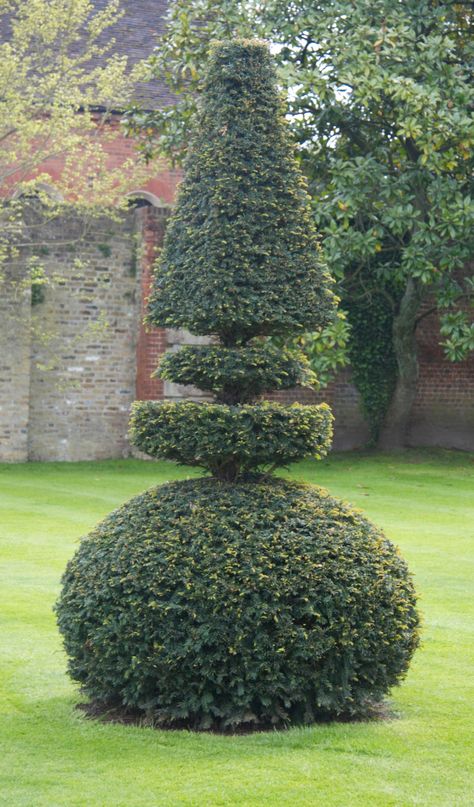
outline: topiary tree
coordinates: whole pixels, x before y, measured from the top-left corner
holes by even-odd
[[[200,115],[179,197],[157,269],[148,320],[159,326],[185,327],[198,334],[212,334],[215,343],[166,354],[159,372],[177,383],[194,384],[214,394],[213,403],[140,402],[134,406],[130,433],[134,444],[151,455],[205,468],[211,477],[165,485],[142,494],[112,514],[85,539],[67,569],[57,610],[72,675],[95,701],[149,713],[156,722],[202,728],[266,727],[364,711],[402,677],[416,646],[418,621],[413,588],[406,566],[394,547],[362,516],[319,489],[271,478],[268,470],[307,456],[323,457],[330,445],[332,416],[328,407],[251,402],[263,392],[314,381],[301,354],[278,351],[261,337],[298,332],[322,326],[334,317],[336,302],[317,245],[305,189],[295,164],[267,47],[256,41],[218,44],[213,51]]]

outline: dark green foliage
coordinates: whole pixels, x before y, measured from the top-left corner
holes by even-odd
[[[111,246],[108,244],[97,244],[97,248],[102,254],[105,258],[110,257],[112,250],[111,251]]]
[[[358,512],[330,497],[324,490],[275,479],[230,485],[206,479],[164,485],[138,496],[107,517],[82,544],[65,572],[63,593],[56,609],[69,658],[69,670],[90,697],[100,702],[120,703],[143,711],[160,723],[219,729],[306,723],[335,714],[357,715],[401,679],[418,641],[414,590],[405,564],[392,544]]]
[[[349,345],[349,355],[354,383],[361,396],[362,408],[370,428],[371,442],[376,443],[396,384],[397,368],[393,345],[392,332],[394,313],[391,303],[385,296],[374,291],[369,302],[365,297],[361,299],[353,298],[344,302],[351,328],[351,339]],[[370,305],[370,317],[367,313]]]
[[[177,352],[169,351],[164,355],[156,375],[179,384],[189,384],[214,393],[218,402],[226,403],[249,402],[266,391],[290,388],[297,386],[314,386],[317,382],[316,376],[310,368],[308,360],[301,351],[291,350],[262,342],[238,348],[225,348],[219,345],[199,346],[184,346]]]
[[[130,437],[133,444],[146,453],[158,459],[170,459],[185,464],[204,467],[220,478],[232,478],[251,469],[268,466],[279,467],[309,456],[320,458],[326,455],[331,445],[333,416],[328,405],[306,406],[295,404],[288,406],[267,402],[251,405],[232,406],[210,403],[145,401],[135,403],[132,408]]]
[[[31,283],[31,307],[42,304],[45,300],[45,290],[44,283]]]
[[[214,392],[220,402],[137,402],[132,409],[131,441],[147,454],[209,469],[215,478],[169,484],[139,496],[108,517],[81,545],[66,572],[57,614],[73,676],[96,701],[141,710],[161,723],[202,728],[264,727],[310,722],[321,717],[359,714],[396,684],[405,671],[417,642],[417,619],[412,585],[405,565],[391,544],[360,515],[317,489],[250,475],[309,456],[323,457],[331,445],[332,417],[329,407],[246,402],[264,391],[314,380],[296,352],[275,357],[275,348],[261,342],[247,344],[253,336],[280,335],[317,328],[334,316],[334,298],[320,260],[307,198],[291,151],[267,48],[257,42],[221,44],[212,56],[201,116],[176,209],[171,221],[150,304],[150,322],[217,336],[219,344],[167,354],[160,369],[163,377]]]
[[[197,334],[217,333],[227,346],[245,342],[254,335],[313,330],[327,323],[334,315],[334,296],[330,288],[330,278],[321,259],[305,185],[295,161],[268,48],[261,42],[220,43],[213,51],[199,116],[174,214],[169,225],[162,254],[156,272],[155,287],[149,303],[149,322],[159,326],[184,327]]]
[[[161,405],[138,405],[134,410],[131,441],[146,453],[208,468],[216,477],[230,481],[249,468],[278,466],[305,456],[321,456],[328,450],[331,428],[328,408],[286,409],[273,405],[245,406],[264,392],[317,381],[301,352],[279,351],[261,341],[248,345],[251,338],[306,330],[323,325],[335,316],[335,299],[328,274],[322,262],[312,220],[309,199],[293,153],[268,48],[262,42],[244,41],[218,44],[213,50],[199,117],[186,166],[185,175],[156,270],[148,318],[153,325],[189,328],[193,333],[217,336],[218,343],[205,348],[190,347],[166,354],[158,371],[162,377],[180,384],[192,384],[214,394],[218,404]]]
[[[401,301],[391,300],[395,314],[393,348],[397,356],[397,386],[378,442],[384,447],[404,445],[418,378],[415,331],[425,309],[436,307],[440,318],[441,345],[451,361],[465,360],[474,349],[474,284],[470,267],[474,250],[474,3],[451,0],[396,2],[385,0],[329,0],[320,3],[302,0],[243,3],[238,0],[217,4],[212,0],[175,0],[169,6],[166,31],[150,63],[153,76],[165,76],[175,101],[163,111],[140,114],[136,121],[146,154],[153,154],[157,144],[175,158],[187,143],[187,123],[200,95],[210,40],[224,36],[232,39],[253,30],[272,41],[283,82],[294,88],[287,106],[288,119],[313,201],[316,227],[322,239],[327,262],[340,285],[341,296],[364,274],[364,292],[374,289],[387,297],[394,280],[399,286]]]

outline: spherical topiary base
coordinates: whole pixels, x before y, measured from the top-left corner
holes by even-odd
[[[342,714],[356,715],[382,697],[404,674],[418,640],[414,590],[405,564],[391,543],[358,512],[317,488],[274,479],[228,484],[207,478],[158,486],[133,499],[110,515],[83,541],[65,573],[63,590],[57,606],[58,621],[69,657],[69,671],[93,700],[145,711],[164,724],[219,729],[309,722]]]

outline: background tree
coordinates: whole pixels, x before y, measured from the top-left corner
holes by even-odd
[[[111,168],[109,155],[110,145],[118,135],[112,112],[125,108],[132,96],[136,72],[127,68],[127,58],[113,54],[114,43],[107,31],[120,15],[119,0],[111,0],[97,11],[89,0],[0,0],[0,18],[3,41],[0,45],[0,217],[2,228],[0,239],[0,261],[11,263],[25,247],[29,249],[32,279],[37,283],[46,280],[41,273],[41,252],[44,247],[44,224],[73,207],[76,222],[82,222],[84,238],[91,219],[123,203],[131,183],[146,173],[137,158],[123,159],[120,165]],[[40,204],[31,204],[32,197],[39,200]]]
[[[168,32],[150,63],[151,73],[164,75],[178,96],[175,105],[151,117],[135,110],[130,121],[142,132],[141,149],[146,156],[155,152],[159,135],[161,148],[178,160],[200,84],[211,38],[254,30],[274,42],[282,81],[290,87],[288,114],[312,197],[314,213],[331,269],[336,276],[353,335],[349,352],[374,436],[384,447],[402,445],[416,391],[418,371],[415,332],[420,319],[436,311],[441,317],[442,344],[449,359],[463,360],[474,347],[474,325],[469,314],[474,285],[465,263],[471,259],[474,243],[472,184],[474,158],[473,3],[420,0],[396,3],[385,0],[334,0],[309,4],[297,0],[290,4],[276,0],[264,3],[228,1],[217,5],[205,1],[177,2],[170,6]],[[391,339],[377,339],[382,332],[390,332]]]

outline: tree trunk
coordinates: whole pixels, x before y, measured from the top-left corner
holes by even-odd
[[[385,418],[378,442],[378,447],[385,449],[396,449],[405,446],[410,415],[417,391],[418,369],[416,338],[415,334],[417,318],[421,300],[420,290],[415,280],[410,277],[400,303],[399,310],[393,321],[393,342],[398,371],[397,380],[393,396]]]

